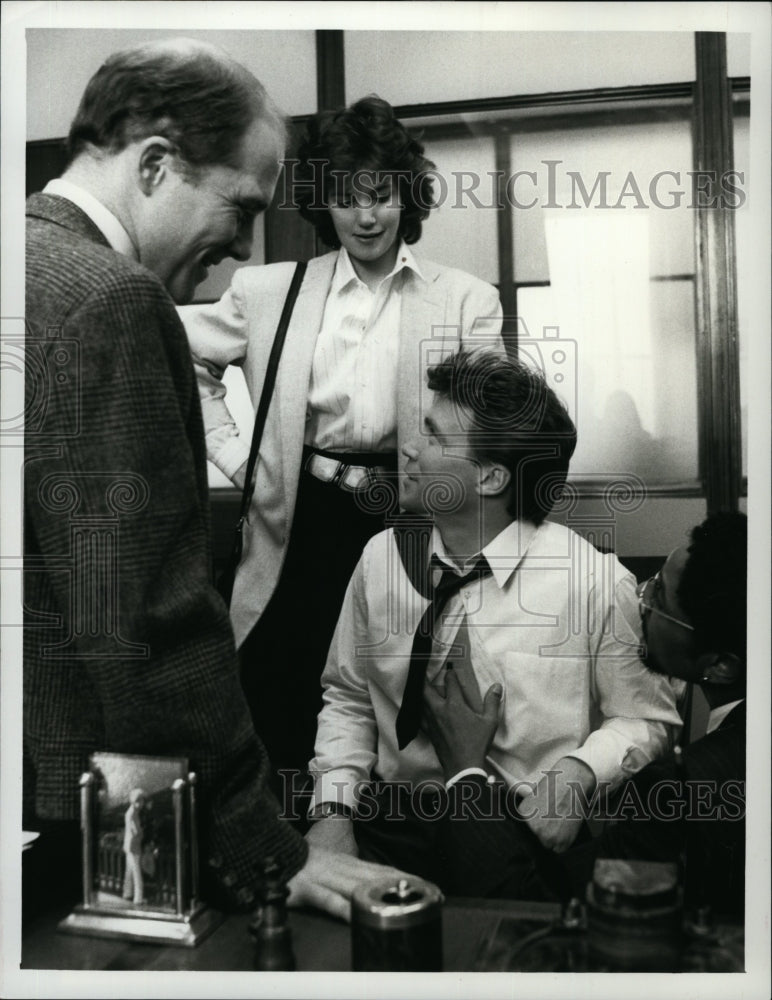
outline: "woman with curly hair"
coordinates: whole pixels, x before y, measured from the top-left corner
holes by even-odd
[[[291,191],[297,206],[332,252],[310,261],[291,319],[260,450],[245,546],[232,594],[231,614],[242,665],[242,680],[257,728],[276,770],[304,771],[313,753],[316,718],[321,706],[320,676],[349,579],[368,539],[384,527],[384,518],[398,509],[397,473],[402,444],[420,431],[419,407],[427,365],[462,344],[490,342],[500,349],[501,309],[496,289],[467,273],[430,262],[411,251],[434,204],[431,163],[386,102],[371,95],[340,111],[319,113],[311,119],[293,167]],[[227,365],[242,365],[254,406],[259,400],[273,338],[295,267],[292,262],[240,269],[219,304],[182,309],[199,379],[209,458],[238,486],[243,485],[250,441],[240,436],[225,403],[222,376]]]

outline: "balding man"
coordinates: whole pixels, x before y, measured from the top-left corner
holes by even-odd
[[[63,845],[62,833],[78,816],[78,781],[92,751],[186,756],[201,778],[203,860],[210,892],[232,907],[253,905],[267,856],[277,861],[297,903],[312,902],[345,917],[353,885],[384,870],[358,861],[350,865],[312,849],[279,816],[279,805],[266,790],[267,755],[253,730],[239,684],[235,651],[227,610],[210,582],[210,538],[205,451],[198,393],[185,334],[174,305],[190,301],[196,286],[223,258],[249,259],[255,218],[271,201],[286,141],[283,119],[258,80],[218,48],[187,40],[173,40],[128,50],[110,57],[87,85],[69,135],[69,166],[27,205],[27,452],[25,478],[25,638],[24,719],[26,824],[35,823]]]

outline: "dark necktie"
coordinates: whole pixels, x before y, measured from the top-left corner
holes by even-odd
[[[431,602],[422,616],[413,640],[409,669],[401,706],[396,719],[396,731],[399,750],[404,749],[418,733],[423,709],[423,692],[426,672],[432,649],[432,637],[435,623],[451,596],[471,581],[479,579],[492,573],[484,555],[476,563],[474,567],[467,575],[460,576],[446,569],[434,591]]]

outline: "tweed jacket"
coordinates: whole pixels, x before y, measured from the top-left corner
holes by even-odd
[[[78,782],[91,751],[186,756],[199,777],[202,853],[211,889],[231,906],[250,906],[266,855],[274,857],[288,878],[303,865],[307,850],[301,838],[278,817],[279,805],[266,788],[267,756],[254,731],[240,687],[232,632],[225,606],[210,583],[211,555],[205,448],[198,391],[185,334],[172,301],[156,276],[139,264],[113,251],[91,221],[66,198],[34,194],[27,204],[24,729],[26,785],[38,818],[70,820],[78,815]]]
[[[337,251],[311,260],[291,318],[260,451],[244,554],[236,578],[230,610],[237,644],[242,644],[265,609],[279,579],[293,519],[305,432],[306,410],[314,351],[338,256]],[[249,440],[240,440],[223,398],[222,373],[229,364],[243,365],[246,382],[253,404],[257,405],[277,324],[295,267],[292,262],[237,270],[229,290],[218,303],[208,306],[187,306],[180,310],[189,338],[199,381],[209,457],[230,477],[248,456]],[[421,405],[426,396],[425,375],[427,366],[459,346],[489,346],[501,351],[501,307],[496,288],[467,273],[415,257],[425,281],[412,273],[402,292],[398,356],[398,454],[403,444],[420,433]]]

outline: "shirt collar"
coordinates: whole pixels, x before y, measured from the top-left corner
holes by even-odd
[[[48,182],[42,193],[64,197],[81,209],[102,233],[114,251],[138,261],[138,254],[127,232],[115,215],[111,212],[96,198],[80,186],[61,178],[57,178]]]
[[[392,274],[402,269],[408,268],[414,272],[422,281],[426,281],[425,277],[421,270],[416,258],[407,244],[401,239],[399,243],[395,267]]]
[[[511,522],[480,551],[466,559],[463,566],[459,567],[448,554],[438,528],[434,525],[431,541],[431,551],[441,562],[458,575],[462,575],[470,570],[481,555],[485,557],[492,571],[492,575],[500,589],[504,588],[526,554],[530,545],[538,530],[537,526],[530,522],[516,520]]]
[[[347,287],[351,281],[361,283],[355,271],[349,255],[345,247],[341,247],[339,252],[331,287],[332,293],[338,293]],[[390,281],[396,274],[405,269],[411,269],[420,279],[426,281],[414,255],[403,239],[399,241],[396,260],[394,267],[382,280],[380,284]]]
[[[733,709],[737,707],[744,699],[737,700],[720,706],[712,710],[709,714],[706,731],[706,735],[716,730],[723,722]]]

